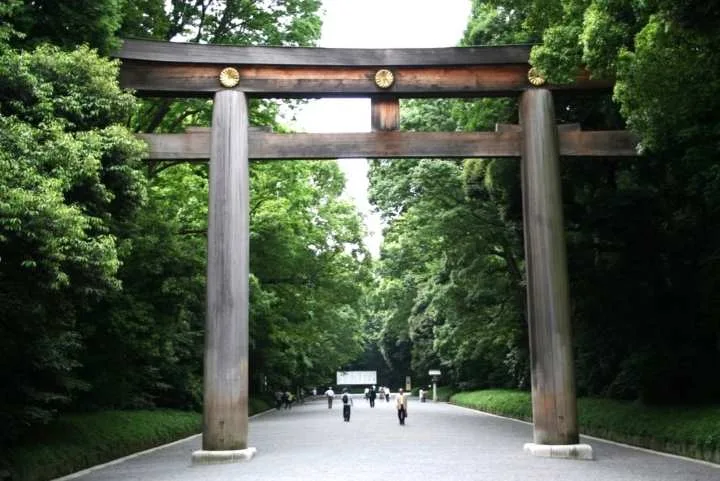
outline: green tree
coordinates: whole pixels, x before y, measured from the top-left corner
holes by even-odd
[[[158,0],[146,0],[132,3],[125,16],[123,25],[119,32],[121,36],[148,37],[164,41],[177,40],[201,43],[243,45],[312,46],[320,38],[321,20],[318,14],[320,0],[276,0],[260,2],[249,0],[204,0],[200,1],[176,0],[165,2]],[[133,119],[132,126],[135,130],[143,132],[180,132],[187,126],[209,125],[212,109],[211,103],[201,99],[184,100],[146,99],[141,102],[141,108]],[[274,123],[279,104],[275,101],[253,100],[251,104],[251,122],[256,125],[270,125]]]
[[[36,0],[32,1],[10,0],[0,10],[0,23],[5,23],[21,34],[13,37],[10,41],[13,47],[22,48],[32,48],[47,42],[68,49],[85,44],[97,49],[103,54],[107,54],[119,45],[115,35],[121,24],[126,0],[80,0],[68,3],[61,0]]]
[[[255,374],[266,376],[274,385],[309,384],[323,382],[337,370],[357,356],[362,348],[365,315],[363,305],[364,286],[367,282],[369,257],[362,244],[362,229],[359,216],[352,206],[340,199],[345,180],[335,162],[298,162],[253,164],[251,174],[251,269],[253,276],[251,331]]]
[[[715,162],[718,139],[718,56],[714,48],[719,32],[710,26],[719,11],[715,3],[678,2],[534,1],[475,1],[464,45],[543,40],[533,51],[532,62],[555,81],[569,81],[584,66],[596,77],[616,78],[614,95],[555,95],[557,121],[582,123],[584,129],[618,129],[627,125],[641,135],[642,160],[564,159],[561,164],[579,392],[659,402],[718,398],[717,386],[707,383],[719,355],[714,343],[720,330],[716,305],[716,238],[718,186]],[[393,329],[391,340],[405,337],[455,370],[455,382],[476,385],[483,382],[523,384],[527,376],[523,312],[520,190],[517,165],[503,160],[475,159],[457,165],[464,194],[457,204],[430,202],[430,194],[438,184],[443,195],[459,191],[449,174],[424,184],[417,172],[427,169],[406,164],[376,164],[372,173],[374,201],[390,223],[381,268],[379,313]],[[479,102],[417,101],[403,119],[405,127],[415,130],[491,129],[490,119],[518,121],[514,101],[502,106],[492,99]],[[464,225],[475,232],[465,240],[455,222],[444,223],[463,202],[483,223]],[[418,366],[424,362],[414,346],[404,356]],[[450,236],[458,249],[441,241]],[[508,370],[496,369],[500,359]]]
[[[7,48],[0,53],[0,160],[1,165],[0,182],[4,193],[0,205],[0,242],[2,257],[0,268],[0,296],[2,300],[2,381],[6,387],[0,399],[7,435],[13,436],[26,424],[46,420],[58,406],[69,401],[74,392],[87,386],[76,374],[83,335],[77,324],[102,298],[119,289],[117,240],[113,233],[113,222],[127,218],[142,204],[145,194],[145,181],[136,169],[144,148],[128,131],[114,124],[128,117],[134,106],[133,97],[120,91],[115,81],[117,65],[100,58],[92,51],[84,47],[69,54],[45,45],[23,54]]]

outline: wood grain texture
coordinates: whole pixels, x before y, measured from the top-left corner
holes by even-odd
[[[373,131],[391,131],[398,130],[400,118],[400,107],[398,98],[374,97],[371,100],[371,127]]]
[[[499,123],[495,125],[495,132],[522,132],[522,127],[518,124],[509,124]],[[571,123],[567,124],[557,124],[557,130],[561,136],[564,132],[575,131],[580,131],[581,127],[579,123]]]
[[[544,88],[525,92],[521,98],[520,111],[522,138],[521,180],[522,186],[525,253],[527,274],[528,325],[529,329],[534,440],[538,444],[561,445],[577,444],[579,439],[570,317],[569,290],[564,232],[559,161],[559,138],[554,116],[552,94]]]
[[[491,157],[520,157],[521,132],[519,128],[505,131],[461,133],[455,132],[397,132],[314,134],[305,133],[281,134],[250,131],[249,136],[249,158],[255,160],[286,159],[384,158],[420,158],[427,157],[450,158]],[[562,156],[590,156],[619,157],[636,156],[637,137],[627,131],[572,132],[560,131],[560,151]],[[210,150],[210,131],[194,131],[186,134],[139,134],[149,145],[148,158],[152,160],[208,160]]]
[[[125,39],[119,49],[111,56],[122,59],[178,63],[189,63],[235,65],[321,66],[331,66],[335,67],[354,66],[392,67],[401,66],[457,65],[503,64],[527,64],[532,45],[515,45],[468,47],[388,49],[324,48],[292,47],[269,47],[216,45]]]
[[[239,450],[248,448],[248,391],[249,249],[249,206],[248,115],[245,95],[236,91],[221,91],[215,95],[209,177],[208,249],[207,282],[207,313],[205,334],[203,451]]]
[[[393,68],[396,81],[389,89],[381,89],[374,84],[375,68],[362,67],[248,66],[235,65],[240,73],[240,80],[235,89],[243,91],[251,97],[299,98],[344,96],[349,97],[365,97],[387,92],[396,97],[457,97],[516,96],[530,87],[527,77],[528,66],[524,64],[503,64],[499,65],[404,67]],[[220,72],[227,64],[218,65],[187,63],[168,63],[125,60],[120,69],[120,83],[122,87],[132,89],[140,96],[208,97],[223,88],[218,81]],[[572,85],[551,85],[547,88],[561,90],[611,89],[611,82],[589,80],[583,73]]]
[[[560,153],[564,156],[587,156],[626,157],[639,156],[638,152],[639,138],[633,133],[626,131],[565,131],[560,133]]]

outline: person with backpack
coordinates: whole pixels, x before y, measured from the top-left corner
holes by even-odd
[[[325,395],[327,398],[328,404],[328,408],[332,410],[332,404],[335,394],[332,388],[333,387],[329,387],[327,391],[326,390]]]
[[[343,417],[345,422],[349,422],[351,413],[351,406],[353,405],[352,398],[349,394],[347,388],[344,388],[342,397],[343,409]]]

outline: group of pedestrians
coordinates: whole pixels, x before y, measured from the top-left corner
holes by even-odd
[[[389,403],[390,393],[390,388],[381,386],[379,388],[373,387],[367,387],[364,391],[365,399],[369,401],[370,407],[374,407],[375,403],[375,399],[379,396],[382,400],[384,398]]]
[[[407,396],[402,389],[399,389],[395,400],[398,419],[400,425],[404,425],[407,417]],[[344,388],[341,398],[343,410],[343,420],[349,423],[351,415],[351,409],[353,406],[353,400],[347,388]],[[371,408],[374,408],[378,393],[373,385],[373,388],[366,388],[365,392],[365,396],[369,401]],[[332,409],[333,400],[335,396],[335,393],[331,386],[325,393],[328,404],[328,409]],[[387,387],[381,388],[380,394],[384,396],[387,402],[389,402],[390,393]]]
[[[286,409],[291,409],[292,405],[295,401],[295,396],[288,390],[284,391],[282,390],[277,390],[274,394],[276,405],[276,409],[280,410],[283,406]]]

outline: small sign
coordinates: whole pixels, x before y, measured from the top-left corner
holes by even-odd
[[[441,375],[441,371],[439,370],[429,370],[428,374],[431,376],[439,376]]]
[[[377,384],[377,371],[336,371],[336,385],[363,385],[368,386]]]

